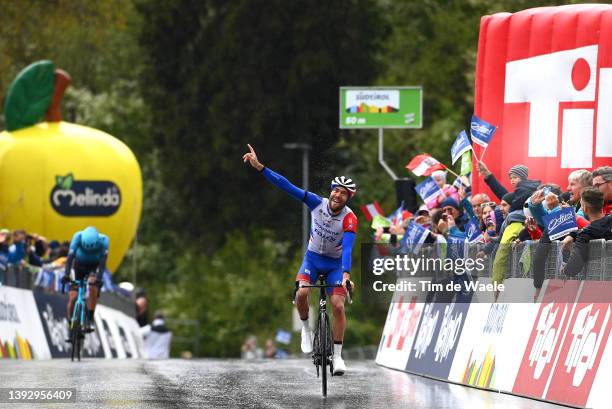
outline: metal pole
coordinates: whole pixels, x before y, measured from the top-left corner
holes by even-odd
[[[384,160],[384,132],[383,128],[379,128],[379,143],[378,158],[379,162],[386,171],[391,177],[393,180],[397,180],[398,178],[391,168],[388,166]]]
[[[309,182],[309,148],[305,148],[301,151],[303,152],[302,163],[303,189],[308,192]],[[309,231],[308,224],[308,210],[306,206],[302,206],[302,237],[303,251],[305,254],[308,244]]]

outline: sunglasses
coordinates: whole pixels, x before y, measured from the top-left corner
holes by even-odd
[[[480,205],[480,208],[483,209],[488,206],[493,207],[497,206],[495,202],[485,202]]]

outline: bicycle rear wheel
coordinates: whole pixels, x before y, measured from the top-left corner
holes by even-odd
[[[329,342],[327,334],[328,330],[328,324],[327,315],[322,311],[319,318],[319,334],[318,334],[320,345],[320,350],[321,363],[322,393],[325,398],[327,395],[327,371]]]
[[[79,355],[80,351],[80,345],[79,341],[80,335],[80,311],[81,307],[79,303],[74,306],[74,311],[73,315],[75,318],[71,326],[71,338],[72,342],[71,361],[74,361],[75,356]],[[79,361],[81,356],[78,356]]]

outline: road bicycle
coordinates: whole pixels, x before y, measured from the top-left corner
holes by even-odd
[[[327,311],[327,297],[326,288],[342,288],[342,284],[329,285],[325,285],[325,276],[320,274],[317,280],[320,284],[314,284],[304,285],[296,280],[293,298],[294,305],[297,292],[300,288],[320,288],[319,303],[319,311],[314,334],[312,358],[316,368],[317,376],[321,375],[322,385],[322,393],[325,398],[327,395],[327,367],[329,367],[330,374],[333,376],[333,341],[330,323]],[[352,288],[349,280],[347,283],[347,298],[350,305],[352,302]]]
[[[93,330],[88,330],[86,319],[89,315],[87,306],[85,300],[85,295],[87,283],[86,279],[81,280],[74,280],[70,282],[76,284],[78,289],[78,294],[74,305],[69,327],[70,333],[70,341],[72,345],[71,357],[71,361],[74,361],[75,357],[80,361],[85,335]]]

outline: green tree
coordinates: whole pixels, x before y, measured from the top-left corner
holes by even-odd
[[[163,182],[177,212],[169,212],[168,227],[201,244],[205,251],[216,248],[228,231],[254,224],[265,225],[277,230],[281,239],[299,238],[299,205],[269,186],[252,170],[241,166],[240,159],[249,141],[257,148],[263,162],[299,182],[299,168],[296,155],[283,149],[283,143],[291,141],[308,142],[314,146],[313,157],[318,159],[337,141],[337,101],[339,85],[369,83],[381,67],[373,56],[386,34],[386,24],[376,4],[368,0],[355,0],[315,4],[304,1],[189,1],[171,2],[152,0],[140,2],[138,8],[145,20],[141,41],[148,54],[148,68],[144,77],[147,99],[151,105],[154,126],[150,143],[164,153],[160,163]],[[313,166],[315,182],[324,173],[327,180],[330,174],[325,164],[315,159]]]

